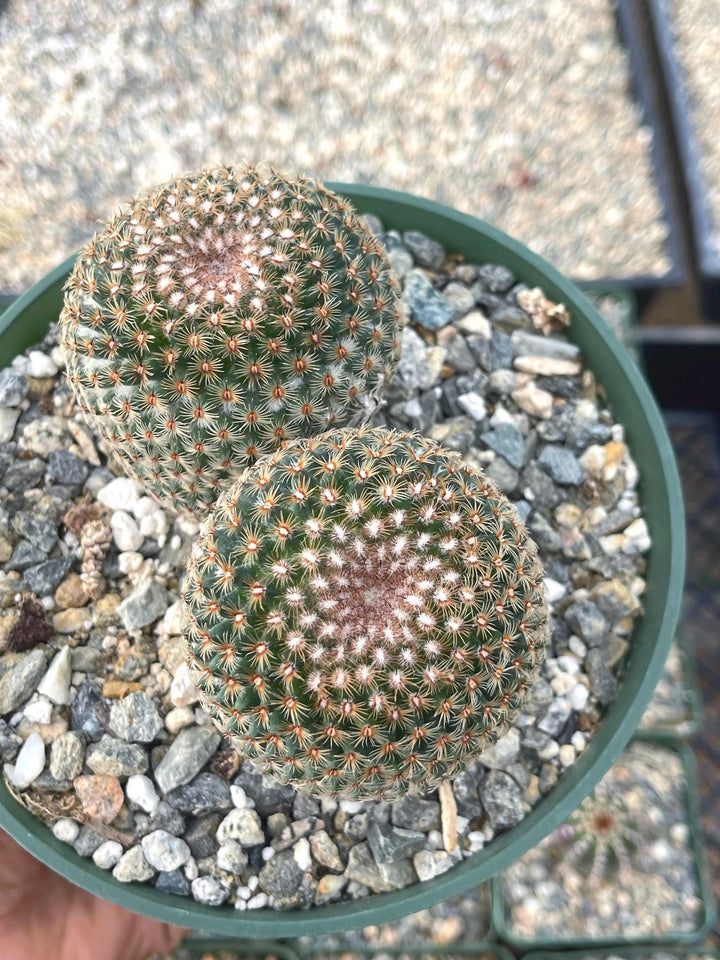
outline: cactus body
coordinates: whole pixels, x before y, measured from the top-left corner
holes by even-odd
[[[545,588],[536,550],[511,504],[483,474],[463,466],[458,456],[419,436],[380,430],[344,430],[305,442],[294,442],[251,467],[220,497],[215,513],[205,521],[189,561],[183,594],[191,669],[206,709],[243,755],[278,780],[314,794],[363,799],[426,792],[461,769],[514,724],[541,659],[547,633]]]
[[[347,203],[311,179],[287,179],[274,172],[221,167],[184,176],[158,188],[118,212],[81,252],[67,284],[61,327],[69,380],[77,401],[127,468],[164,504],[201,518],[222,486],[260,455],[275,450],[287,439],[312,436],[327,428],[363,422],[392,374],[399,350],[399,291],[384,250]]]

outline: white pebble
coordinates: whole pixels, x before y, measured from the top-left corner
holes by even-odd
[[[199,698],[198,691],[190,675],[189,668],[186,663],[181,663],[173,679],[170,689],[170,699],[175,706],[189,706],[198,702]]]
[[[573,634],[568,641],[568,645],[571,652],[577,657],[579,661],[584,661],[587,654],[587,646],[580,638]]]
[[[263,892],[257,894],[247,901],[247,909],[257,909],[265,907],[268,905],[269,901],[268,895]]]
[[[70,818],[61,818],[53,824],[52,831],[55,837],[63,842],[70,844],[74,843],[80,831],[80,825],[74,820]]]
[[[188,707],[176,707],[165,716],[164,722],[167,729],[171,734],[177,734],[180,730],[185,728],[194,724],[195,718],[193,710]]]
[[[259,884],[259,879],[257,875],[253,875],[248,878],[247,884],[248,888],[252,893],[256,890]]]
[[[23,744],[16,758],[10,777],[11,782],[19,790],[25,790],[42,772],[45,765],[45,746],[39,734],[31,733]]]
[[[143,810],[151,815],[155,813],[160,801],[153,783],[148,777],[140,774],[136,774],[129,777],[125,788],[125,792],[128,799],[139,806]]]
[[[118,556],[118,566],[121,572],[126,575],[139,572],[145,562],[145,558],[139,553],[135,551],[122,552]]]
[[[168,520],[166,515],[161,508],[156,508],[155,511],[140,519],[140,531],[145,536],[154,538],[162,545],[164,544],[167,534],[169,526]]]
[[[50,724],[52,716],[52,704],[47,700],[43,698],[38,698],[30,701],[23,709],[23,714],[29,721],[40,724]]]
[[[248,886],[240,885],[236,887],[236,896],[242,900],[247,900],[251,897],[251,892]]]
[[[38,350],[31,350],[28,354],[28,359],[27,374],[32,377],[39,378],[54,377],[58,372],[58,367],[49,356]]]
[[[261,854],[262,859],[266,862],[273,858],[275,854],[275,850],[271,847],[264,847]]]
[[[131,477],[116,477],[97,492],[97,500],[111,510],[133,510],[141,496],[138,486]]]
[[[554,740],[550,740],[543,748],[538,751],[538,755],[545,760],[551,760],[558,756],[559,750],[559,744]]]
[[[575,751],[571,743],[567,743],[562,745],[559,750],[559,759],[561,767],[568,767],[574,763],[575,759]]]
[[[632,554],[641,553],[647,551],[651,545],[651,541],[646,521],[644,518],[638,518],[631,523],[624,531],[624,537],[623,552],[627,554]]]
[[[427,836],[428,848],[436,850],[440,850],[444,849],[444,844],[441,832],[437,830],[430,830]]]
[[[297,864],[304,871],[309,871],[312,867],[312,860],[309,841],[305,838],[300,838],[295,844],[293,848],[293,857]]]
[[[187,880],[191,882],[199,877],[199,869],[196,861],[194,857],[190,857],[182,869]]]
[[[231,797],[234,806],[239,809],[249,808],[251,809],[255,807],[255,802],[249,797],[247,795],[243,788],[236,785],[231,785],[230,789]]]
[[[561,600],[565,595],[567,590],[567,586],[549,577],[545,577],[545,582],[549,604],[555,604]]]
[[[134,518],[128,513],[122,510],[116,510],[113,514],[110,521],[110,525],[115,543],[120,551],[138,551],[143,544],[144,538]]]
[[[567,696],[568,701],[573,709],[579,711],[583,710],[587,703],[589,696],[589,689],[583,684],[579,683],[570,689]]]
[[[116,865],[123,853],[123,846],[117,841],[108,840],[100,845],[95,851],[92,856],[93,861],[99,868],[108,870],[111,869]]]
[[[13,437],[16,424],[21,411],[16,408],[4,407],[0,407],[0,443],[5,443],[11,441]]]
[[[562,696],[568,692],[576,683],[575,677],[565,672],[558,672],[551,682],[552,690],[559,696]]]
[[[72,671],[70,646],[65,645],[54,657],[47,671],[38,686],[38,692],[55,703],[61,705],[68,704],[70,700],[70,684]]]
[[[484,834],[480,831],[470,831],[467,836],[468,844],[468,848],[470,852],[476,852],[484,848],[486,842]]]
[[[460,395],[457,399],[458,406],[473,420],[477,422],[481,422],[487,418],[487,408],[484,399],[476,392],[473,391]]]
[[[571,737],[571,742],[577,754],[579,754],[583,752],[587,744],[587,737],[585,733],[578,730]]]
[[[578,661],[573,655],[563,654],[557,658],[557,662],[560,668],[567,674],[576,674],[580,672],[580,665]]]

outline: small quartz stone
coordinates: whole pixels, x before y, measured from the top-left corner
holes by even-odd
[[[136,804],[143,810],[151,815],[155,813],[158,807],[160,801],[155,788],[154,784],[150,778],[142,774],[133,774],[128,779],[125,789],[125,793],[128,800]]]
[[[238,875],[242,873],[248,864],[248,855],[239,842],[235,840],[226,840],[218,849],[216,855],[216,861],[219,868]]]
[[[38,733],[31,733],[24,742],[16,758],[14,766],[10,768],[9,780],[19,790],[23,790],[30,786],[33,782],[43,771],[45,764],[45,745]]]
[[[140,743],[151,743],[163,729],[163,721],[153,700],[144,692],[135,692],[113,704],[110,712],[109,725],[110,730],[123,740]]]
[[[122,551],[135,551],[139,550],[143,543],[144,537],[135,519],[129,514],[122,510],[113,512],[110,522],[110,525],[114,541],[118,549]]]
[[[176,837],[164,830],[156,830],[142,838],[142,848],[146,861],[155,869],[162,872],[167,872],[178,868],[187,862],[191,855],[190,847],[180,838]]]
[[[123,510],[131,511],[140,499],[141,495],[138,486],[133,479],[126,477],[116,477],[98,491],[96,495],[98,501],[112,511]]]

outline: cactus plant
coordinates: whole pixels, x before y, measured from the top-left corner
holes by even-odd
[[[537,670],[548,634],[544,580],[536,549],[512,505],[483,473],[464,466],[457,455],[416,434],[364,429],[337,431],[303,442],[293,442],[250,467],[220,496],[215,512],[205,520],[188,562],[183,595],[190,668],[205,708],[242,754],[272,777],[308,793],[362,799],[426,792],[461,769],[514,724]]]
[[[385,252],[348,203],[312,179],[283,177],[271,169],[217,167],[180,177],[121,208],[81,252],[66,287],[60,326],[69,380],[76,400],[123,463],[164,504],[200,518],[214,502],[222,485],[261,455],[290,439],[314,435],[329,427],[363,423],[398,361],[400,325],[399,290]]]

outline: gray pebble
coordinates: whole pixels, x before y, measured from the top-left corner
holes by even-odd
[[[472,310],[475,304],[475,299],[469,288],[463,284],[454,281],[447,284],[442,293],[443,297],[453,310],[453,319],[456,321]]]
[[[46,666],[46,654],[42,649],[36,648],[27,654],[0,678],[0,716],[12,713],[32,695],[45,672]]]
[[[50,772],[57,781],[72,780],[81,774],[84,765],[85,751],[84,741],[80,733],[72,730],[58,736],[52,743],[50,751]]]
[[[579,485],[584,480],[586,472],[584,467],[570,450],[564,447],[548,445],[543,450],[538,458],[539,464],[544,467],[556,482],[563,485]]]
[[[594,647],[601,645],[606,637],[608,629],[608,623],[596,604],[588,600],[578,600],[565,610],[565,620],[569,625],[589,646]]]
[[[19,511],[13,519],[13,527],[19,534],[45,554],[49,553],[58,541],[58,534],[56,526],[50,519],[24,511]],[[22,569],[19,567],[11,567],[11,569]]]
[[[109,729],[119,737],[126,741],[139,743],[150,743],[157,737],[164,728],[163,721],[153,700],[145,692],[139,691],[130,694],[112,704],[110,713],[109,724]]]
[[[197,815],[202,815],[214,812],[221,812],[230,810],[233,806],[229,784],[219,776],[205,771],[189,783],[180,786],[170,791],[166,797],[168,803],[183,813]]]
[[[47,556],[47,552],[37,545],[24,538],[15,547],[9,561],[5,565],[7,569],[21,572],[44,561]]]
[[[430,880],[448,871],[456,862],[445,850],[422,850],[413,856],[413,864],[418,877],[422,881]]]
[[[87,858],[92,856],[105,840],[105,838],[88,826],[83,824],[73,846],[75,852],[82,857]]]
[[[440,829],[440,806],[438,802],[431,800],[427,800],[412,796],[405,796],[393,804],[391,815],[392,824],[403,829],[427,832],[431,830]]]
[[[585,668],[590,681],[590,686],[593,693],[603,705],[608,705],[616,696],[617,683],[607,664],[604,652],[599,648],[594,648],[589,650],[585,660]]]
[[[410,857],[422,849],[426,842],[426,836],[423,832],[404,830],[390,825],[373,822],[369,826],[367,830],[368,843],[374,859],[377,864],[383,864]]]
[[[519,472],[512,467],[502,456],[496,456],[490,464],[485,469],[486,474],[498,487],[501,491],[507,495],[511,494],[517,489],[520,479]]]
[[[0,762],[12,762],[17,754],[23,742],[21,738],[15,733],[7,722],[0,718]]]
[[[0,407],[18,407],[28,393],[29,383],[27,376],[13,367],[5,367],[0,372]]]
[[[516,781],[506,773],[499,770],[492,770],[480,785],[480,796],[491,824],[495,830],[503,830],[515,826],[524,818],[525,808],[522,792]]]
[[[286,850],[277,854],[265,864],[258,876],[260,888],[272,897],[276,907],[280,909],[289,909],[295,907],[309,906],[313,902],[315,885],[306,875],[295,859],[292,850]]]
[[[403,232],[403,242],[419,265],[428,269],[437,270],[442,266],[445,256],[445,251],[441,244],[418,231],[411,230]]]
[[[352,847],[349,852],[347,865],[344,875],[348,880],[353,880],[376,892],[385,892],[396,888],[392,878],[389,880],[384,877],[374,859],[369,846],[368,842],[361,842]]]
[[[504,423],[491,430],[483,432],[481,436],[482,441],[491,449],[503,457],[514,467],[518,470],[522,468],[525,462],[527,451],[525,439],[519,429],[510,423]]]
[[[155,771],[155,780],[163,793],[168,793],[175,788],[191,781],[202,769],[216,751],[221,739],[220,735],[212,728],[205,726],[201,727],[190,727],[180,731]]]
[[[44,597],[52,594],[57,586],[64,578],[72,563],[72,556],[60,556],[45,561],[24,571],[24,580],[27,588],[39,597]]]
[[[560,697],[553,700],[542,718],[538,723],[538,730],[547,734],[556,739],[562,732],[570,718],[571,710],[570,704],[564,698]]]
[[[184,834],[184,838],[196,859],[200,859],[210,856],[218,850],[217,832],[221,817],[216,814],[199,818]]]
[[[503,265],[487,263],[478,267],[477,272],[477,279],[481,282],[484,287],[492,293],[504,293],[509,290],[515,284],[515,277],[511,270]]]
[[[424,328],[435,331],[449,324],[452,320],[455,313],[452,307],[432,285],[425,274],[419,270],[412,270],[406,278],[403,295],[411,319]]]
[[[159,874],[155,883],[155,886],[159,891],[173,894],[179,896],[189,896],[190,892],[190,883],[179,869]]]
[[[455,371],[461,373],[469,373],[475,368],[476,362],[474,357],[468,346],[467,342],[461,334],[457,334],[456,336],[452,337],[446,347],[446,352],[445,361]]]
[[[169,599],[166,589],[160,584],[153,580],[147,580],[118,606],[118,613],[126,630],[136,630],[152,623],[164,615],[169,605]]]
[[[520,752],[520,737],[517,728],[512,728],[491,746],[484,750],[478,759],[486,768],[504,770],[516,761]]]
[[[87,764],[94,773],[120,777],[143,773],[147,771],[149,763],[146,750],[139,745],[127,743],[105,733],[99,741],[89,746],[86,757]]]
[[[61,450],[50,452],[48,459],[48,475],[51,483],[70,485],[83,485],[88,478],[90,470],[88,464],[79,457],[68,451]]]
[[[226,840],[218,849],[216,855],[217,866],[221,869],[238,875],[242,873],[247,866],[249,861],[248,855],[239,842],[235,840]]]
[[[89,741],[98,741],[107,730],[111,705],[109,700],[103,697],[99,688],[92,682],[86,681],[81,686],[72,704],[72,727],[80,731]]]

